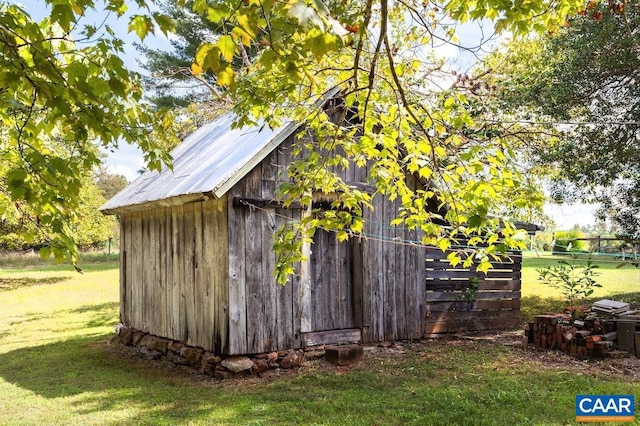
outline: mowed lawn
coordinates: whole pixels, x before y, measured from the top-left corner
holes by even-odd
[[[335,368],[320,362],[310,363],[295,374],[220,382],[160,363],[133,357],[120,348],[109,344],[118,320],[118,263],[111,261],[82,264],[84,274],[79,274],[67,267],[1,267],[0,272],[0,424],[74,424],[238,424],[261,425],[296,424],[392,425],[397,424],[435,425],[472,424],[500,425],[523,424],[572,424],[575,418],[574,403],[576,394],[640,394],[640,384],[628,376],[613,374],[598,363],[564,362],[566,357],[558,356],[557,362],[545,363],[529,352],[488,342],[457,339],[440,340],[404,345],[404,349],[368,349],[362,364],[349,368]],[[598,292],[604,297],[613,293],[637,294],[640,272],[632,267],[614,268],[602,268],[606,287]],[[535,268],[556,260],[525,259],[523,292],[526,311],[531,299],[546,307],[553,303],[554,293],[536,283]]]

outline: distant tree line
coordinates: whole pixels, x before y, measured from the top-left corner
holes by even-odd
[[[69,224],[72,234],[80,249],[85,250],[99,248],[106,244],[109,238],[118,239],[119,235],[119,226],[115,217],[102,215],[98,210],[102,204],[126,186],[128,181],[123,175],[111,173],[103,166],[97,169],[92,176],[85,177],[80,190],[80,202],[74,218]],[[46,249],[51,241],[52,229],[41,222],[37,214],[27,207],[15,204],[0,221],[0,251],[9,252]]]

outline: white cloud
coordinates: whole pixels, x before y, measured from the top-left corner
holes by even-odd
[[[546,214],[553,218],[556,223],[556,230],[569,230],[575,225],[591,225],[595,224],[595,212],[598,207],[597,205],[579,204],[562,204],[562,205],[548,203],[544,205],[544,210]]]
[[[107,152],[106,164],[109,172],[124,175],[130,182],[139,176],[138,171],[146,166],[143,157],[142,152],[135,146],[125,143],[120,143],[119,148],[113,152]]]

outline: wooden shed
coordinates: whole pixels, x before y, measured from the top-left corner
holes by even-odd
[[[373,212],[367,212],[367,237],[339,243],[331,232],[317,231],[306,268],[308,279],[303,283],[298,274],[285,286],[277,285],[272,275],[276,258],[272,248],[273,231],[286,221],[299,218],[301,210],[283,208],[275,201],[277,188],[286,177],[286,168],[291,161],[297,124],[288,123],[276,129],[259,125],[253,128],[233,129],[233,115],[225,115],[195,131],[173,153],[173,169],[145,173],[100,208],[104,213],[120,215],[121,232],[120,255],[120,320],[125,326],[222,354],[253,354],[332,343],[389,341],[420,338],[433,333],[463,329],[512,327],[519,323],[520,268],[517,260],[493,272],[488,279],[474,270],[452,269],[442,261],[446,254],[411,242],[419,240],[417,232],[388,226],[399,206],[376,195]],[[347,183],[359,186],[366,185],[367,168],[352,168],[340,173]],[[467,299],[473,288],[473,301]]]

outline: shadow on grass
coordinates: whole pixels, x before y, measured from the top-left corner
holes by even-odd
[[[203,376],[194,376],[166,363],[137,358],[131,355],[128,348],[108,344],[113,334],[103,332],[105,313],[115,308],[115,302],[84,306],[68,311],[89,319],[91,326],[76,331],[89,334],[33,347],[22,347],[0,355],[0,387],[4,381],[29,392],[23,404],[54,406],[47,415],[54,417],[60,412],[78,419],[78,423],[123,424],[277,424],[322,423],[401,424],[432,411],[419,408],[431,402],[431,384],[425,378],[439,380],[438,372],[445,367],[435,361],[423,364],[418,353],[410,360],[403,356],[385,361],[385,370],[379,372],[381,363],[373,362],[377,373],[366,370],[311,371],[274,380],[228,382],[218,384]],[[406,408],[407,398],[416,399],[417,394],[426,399]],[[359,418],[361,410],[368,413],[364,420]],[[459,418],[472,416],[466,411],[459,414]],[[444,362],[449,363],[451,357],[443,356]],[[491,356],[503,354],[491,350]],[[107,321],[113,322],[112,314]],[[389,395],[398,395],[390,400]]]
[[[29,348],[22,348],[0,355],[0,378],[22,389],[30,391],[26,404],[47,404],[73,418],[77,423],[122,424],[437,424],[467,424],[471,418],[478,424],[521,424],[527,422],[553,424],[562,424],[573,415],[575,393],[594,383],[581,376],[569,381],[555,370],[533,374],[526,368],[517,368],[520,358],[501,346],[472,342],[426,345],[415,351],[409,350],[395,356],[368,354],[360,367],[327,371],[309,369],[298,374],[273,380],[215,384],[209,379],[190,376],[160,362],[149,362],[126,354],[127,348],[108,344],[111,334],[102,333],[89,337],[79,337]],[[593,387],[593,392],[620,393],[627,383],[610,386],[606,384]],[[548,404],[549,391],[559,400],[558,404]],[[101,305],[96,305],[96,312],[101,312]]]
[[[102,304],[90,305],[85,305],[66,312],[74,314],[82,314],[91,313],[91,319],[85,324],[86,328],[105,327],[103,326],[115,325],[113,312],[118,310],[119,302],[107,302]]]
[[[525,296],[521,298],[521,315],[523,320],[528,322],[533,320],[534,316],[554,312],[562,312],[566,305],[565,301],[560,298],[546,298],[538,296]]]
[[[113,311],[118,305],[117,301],[93,305],[87,305],[60,313],[77,315],[83,318],[82,324],[72,324],[84,335],[37,346],[24,347],[0,354],[0,379],[33,393],[34,404],[38,404],[38,397],[52,400],[69,398],[60,409],[69,411],[77,415],[91,416],[112,411],[118,413],[113,418],[113,423],[122,423],[122,416],[132,419],[159,416],[163,418],[183,421],[184,416],[196,418],[205,414],[210,415],[216,404],[207,398],[199,398],[201,381],[185,375],[174,368],[168,368],[166,364],[151,362],[131,356],[126,348],[108,344],[114,334],[104,332],[104,327],[114,323]],[[222,395],[217,403],[225,402]],[[213,391],[208,396],[216,396]],[[178,405],[177,414],[173,413]],[[177,385],[180,391],[176,395]]]
[[[327,403],[337,397],[341,401],[352,392],[367,399],[357,403],[371,404],[371,392],[383,396],[389,389],[381,383],[366,380],[366,393],[351,378],[332,375],[314,375],[311,379],[292,376],[275,382],[226,382],[218,384],[205,377],[191,376],[172,366],[156,361],[149,361],[131,356],[125,348],[107,343],[113,335],[104,334],[96,336],[71,339],[35,347],[18,349],[0,356],[0,379],[33,393],[33,404],[38,404],[41,398],[60,402],[58,409],[90,423],[98,416],[101,424],[293,424],[302,413],[308,424],[319,415],[317,409],[326,409]],[[344,407],[333,408],[331,415],[337,410],[347,415],[357,408],[343,401]],[[373,408],[380,410],[383,401],[376,401]]]
[[[325,424],[405,424],[412,421],[416,424],[437,424],[460,423],[463,418],[473,417],[474,405],[456,408],[440,404],[447,399],[460,399],[458,383],[444,383],[441,389],[424,378],[429,377],[439,384],[438,371],[451,361],[448,355],[461,353],[465,348],[448,350],[426,365],[420,363],[420,354],[388,360],[383,370],[378,363],[373,364],[377,372],[359,369],[330,372],[318,371],[289,376],[273,381],[245,381],[216,384],[205,378],[189,377],[159,363],[124,356],[122,347],[109,345],[110,334],[72,339],[31,348],[24,348],[0,355],[0,378],[34,394],[34,403],[38,403],[38,397],[60,402],[59,409],[71,412],[74,417],[86,419],[101,416],[100,424],[188,424],[309,424],[319,422]],[[503,356],[505,351],[497,352],[487,345],[488,351],[480,351],[481,357],[462,362],[461,371],[466,371],[471,364],[493,362],[494,356]],[[421,417],[440,412],[453,419],[421,421]],[[445,379],[456,372],[445,373]],[[469,395],[465,394],[462,400],[468,400]]]
[[[39,285],[50,285],[65,281],[72,277],[66,276],[61,277],[30,278],[26,277],[14,278],[0,278],[0,292],[14,290],[23,287],[27,287]]]

